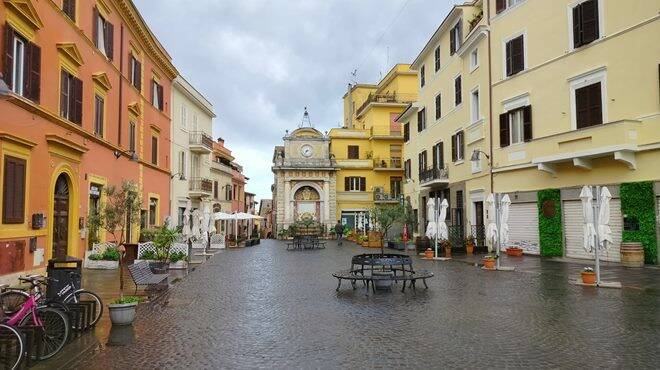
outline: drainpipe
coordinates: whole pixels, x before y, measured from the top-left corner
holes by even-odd
[[[122,78],[124,71],[124,58],[123,60],[124,52],[124,27],[122,22],[120,29],[120,52],[119,57],[120,67],[119,90],[118,116],[118,146],[121,147],[122,141],[122,115],[123,93],[123,83]]]
[[[488,75],[489,107],[489,144],[490,168],[489,172],[490,178],[490,187],[491,193],[494,193],[494,185],[493,168],[494,164],[493,149],[493,114],[492,71],[491,31],[490,14],[490,0],[486,0],[486,15],[487,29],[488,51]]]

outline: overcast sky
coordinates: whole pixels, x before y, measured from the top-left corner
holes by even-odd
[[[223,137],[250,179],[247,190],[257,194],[258,199],[271,198],[270,187],[273,181],[271,166],[273,147],[280,144],[286,129],[295,129],[300,123],[304,107],[308,107],[313,124],[323,132],[343,122],[342,97],[352,79],[351,72],[357,68],[357,82],[376,84],[394,63],[411,63],[456,1],[452,0],[218,0],[133,0],[155,34],[168,51],[181,74],[213,103],[217,116],[213,130],[214,137]]]

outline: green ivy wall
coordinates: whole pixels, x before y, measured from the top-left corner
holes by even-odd
[[[550,257],[563,256],[563,239],[562,216],[560,196],[560,189],[545,189],[537,192],[537,199],[539,226],[540,250],[541,255]],[[546,201],[550,201],[554,202],[554,207],[555,211],[553,217],[545,217],[543,210],[543,205]]]
[[[642,242],[645,254],[645,263],[650,264],[657,264],[657,242],[656,229],[655,196],[652,182],[637,182],[635,183],[624,183],[620,187],[621,210],[623,215],[637,220],[639,224],[639,230],[633,231],[624,230],[622,234],[622,242]]]

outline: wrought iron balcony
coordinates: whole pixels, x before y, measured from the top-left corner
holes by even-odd
[[[446,183],[449,181],[448,176],[448,170],[444,166],[441,168],[432,168],[424,170],[419,173],[419,181],[422,186],[426,185],[430,186],[439,183]]]
[[[213,181],[205,178],[191,178],[189,181],[189,192],[191,196],[210,196],[213,192]]]
[[[403,170],[403,163],[402,158],[378,158],[374,159],[374,169],[379,170],[396,170],[398,171]]]
[[[213,146],[213,140],[211,136],[204,132],[197,131],[189,133],[189,142],[190,150],[196,152],[207,153],[211,153]]]
[[[416,94],[404,94],[393,92],[395,93],[374,94],[370,94],[365,101],[359,108],[356,113],[359,117],[367,107],[372,103],[389,103],[406,104],[414,102],[416,99]]]

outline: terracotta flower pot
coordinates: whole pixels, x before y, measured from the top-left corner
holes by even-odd
[[[425,250],[425,258],[434,258],[434,251],[431,249],[429,248]]]
[[[451,256],[451,247],[446,247],[444,248],[445,252],[445,257],[450,258]]]
[[[467,244],[466,247],[466,251],[468,255],[472,255],[474,252],[474,245],[472,244]]]
[[[523,255],[523,251],[521,248],[515,247],[509,247],[511,248],[506,248],[506,254],[510,256],[512,256],[519,257]]]
[[[596,282],[596,276],[595,272],[592,272],[585,271],[581,272],[581,275],[583,283],[588,284],[595,284]]]
[[[488,269],[494,269],[495,267],[495,259],[490,259],[491,258],[487,259],[483,259],[484,267]]]

